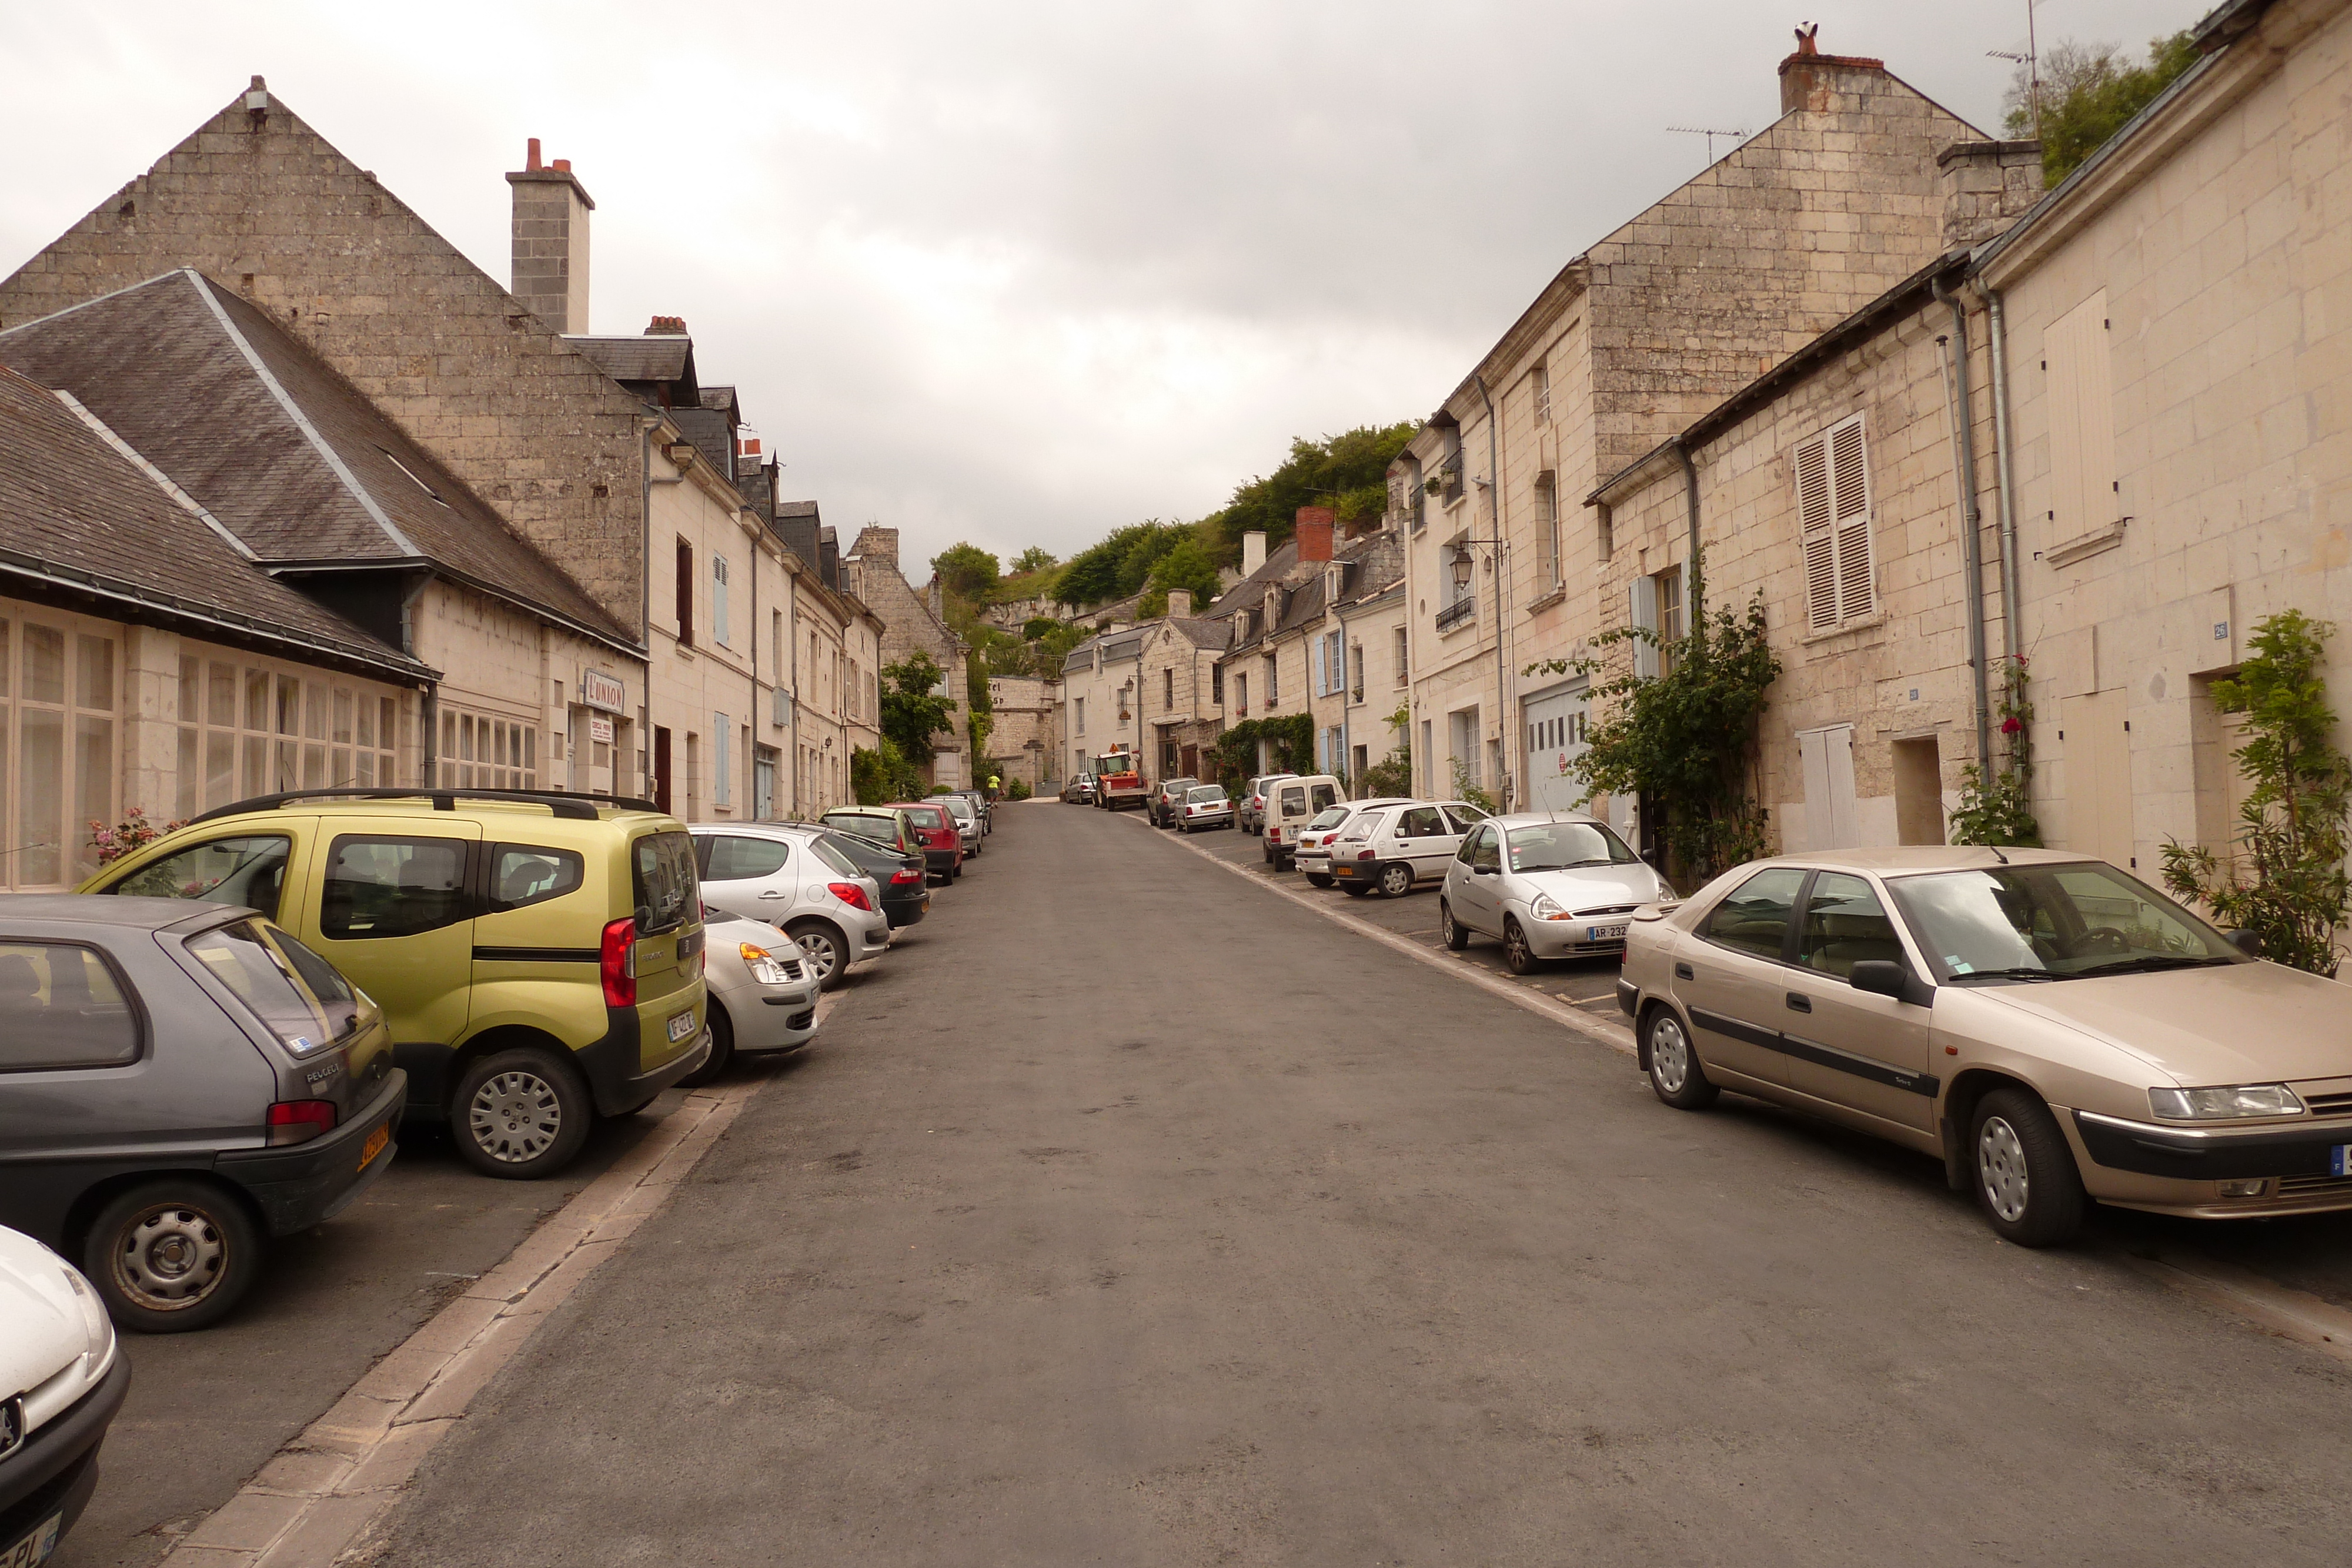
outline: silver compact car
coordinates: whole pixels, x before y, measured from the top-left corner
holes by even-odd
[[[1222,785],[1192,785],[1184,791],[1181,806],[1176,807],[1176,825],[1186,834],[1202,830],[1234,827],[1234,804]]]
[[[806,826],[697,824],[692,829],[704,902],[709,908],[772,925],[793,938],[812,976],[824,991],[840,988],[852,964],[881,956],[889,945],[891,927],[881,904],[879,884],[851,860],[823,841],[828,830]]]
[[[1402,798],[1381,798],[1341,802],[1320,813],[1300,831],[1293,858],[1294,864],[1310,884],[1327,888],[1334,885],[1331,845],[1350,822],[1391,806],[1404,803]]]
[[[1475,935],[1501,940],[1508,969],[1524,975],[1547,959],[1616,954],[1623,949],[1635,909],[1675,895],[1669,886],[1606,824],[1583,814],[1530,813],[1491,819],[1472,828],[1445,873],[1440,905],[1440,928],[1448,947],[1459,952]]]
[[[779,1055],[801,1050],[815,1039],[819,983],[809,972],[798,945],[764,922],[732,917],[713,910],[706,923],[705,973],[709,989],[711,1049],[707,1063],[680,1082],[690,1087],[714,1081],[736,1055]]]

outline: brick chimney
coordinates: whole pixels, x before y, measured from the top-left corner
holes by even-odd
[[[1262,529],[1244,532],[1241,573],[1245,578],[1253,575],[1264,567],[1266,557],[1266,535]]]
[[[1186,590],[1170,590],[1167,598],[1167,616],[1172,619],[1190,619],[1192,614],[1192,593]]]
[[[1882,59],[1820,54],[1815,38],[1819,24],[1797,29],[1797,50],[1779,64],[1781,114],[1805,110],[1828,111],[1833,93],[1865,93],[1884,90],[1884,81],[1857,80],[1857,77],[1885,78],[1885,64]]]
[[[595,204],[564,159],[542,167],[539,138],[528,140],[526,167],[505,176],[512,188],[511,293],[558,334],[583,334],[589,331],[590,217]]]
[[[2038,201],[2043,193],[2041,141],[2027,140],[1957,142],[1937,153],[1945,247],[1971,246],[1999,235]]]
[[[1329,507],[1310,507],[1298,508],[1296,517],[1296,537],[1297,544],[1297,559],[1301,562],[1327,562],[1332,559],[1335,512]]]
[[[682,317],[668,315],[652,315],[642,335],[691,336]]]
[[[899,553],[899,531],[895,528],[870,524],[860,532],[850,553],[868,560],[880,560],[895,570],[898,567]]]

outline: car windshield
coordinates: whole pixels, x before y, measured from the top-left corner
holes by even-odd
[[[944,828],[946,824],[943,814],[936,809],[929,808],[910,807],[906,809],[907,814],[918,827],[937,831]]]
[[[1995,867],[1891,879],[1888,887],[1945,978],[2031,981],[2251,961],[2206,923],[2154,890],[2102,862]]]
[[[1348,808],[1334,808],[1322,812],[1307,824],[1308,831],[1322,831],[1337,828],[1348,820],[1350,813]]]
[[[1223,786],[1203,786],[1188,789],[1186,797],[1188,803],[1213,804],[1224,802],[1227,799]]]
[[[1638,857],[1610,828],[1595,821],[1542,823],[1508,829],[1507,842],[1510,870],[1523,873],[1633,862]]]

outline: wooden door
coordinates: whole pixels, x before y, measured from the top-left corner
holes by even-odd
[[[2115,689],[2064,700],[2061,725],[2068,808],[2066,848],[2095,855],[2120,868],[2131,868],[2136,852],[2126,690]]]

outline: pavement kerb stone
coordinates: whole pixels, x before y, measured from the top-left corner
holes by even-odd
[[[1285,898],[1377,943],[1559,1024],[1591,1042],[1627,1056],[1637,1054],[1632,1030],[1600,1020],[1554,998],[1487,974],[1336,908],[1326,902],[1255,875],[1247,866],[1225,861],[1179,835],[1175,845],[1276,896]]]
[[[510,1254],[396,1346],[231,1499],[173,1547],[160,1568],[328,1568],[357,1545],[394,1501],[426,1453],[465,1416],[473,1400],[556,1307],[667,1198],[761,1085],[755,1082],[695,1092],[621,1161],[577,1193]]]

